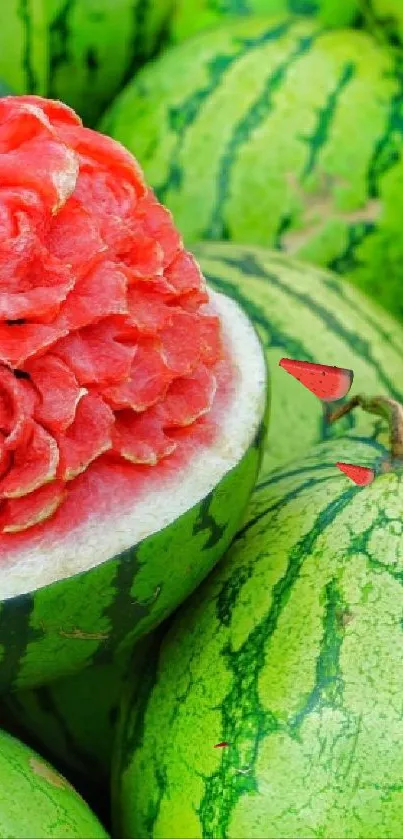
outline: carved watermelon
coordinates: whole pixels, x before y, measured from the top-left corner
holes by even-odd
[[[0,542],[0,688],[35,685],[75,671],[94,661],[107,664],[115,654],[163,620],[198,584],[230,543],[256,478],[266,401],[266,370],[262,349],[253,327],[235,302],[208,290],[194,258],[185,251],[170,216],[147,187],[137,162],[119,143],[83,127],[75,113],[62,103],[30,96],[0,99]]]

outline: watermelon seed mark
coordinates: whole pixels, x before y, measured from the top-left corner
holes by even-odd
[[[71,632],[66,632],[62,630],[59,630],[59,634],[63,637],[70,638],[74,638],[80,640],[107,640],[110,635],[107,633],[86,633],[78,629],[75,629]]]
[[[230,746],[231,744],[225,741],[219,743],[214,745],[214,748],[225,748]]]
[[[39,624],[44,634],[45,635],[52,631],[56,632],[63,637],[68,638],[74,638],[80,640],[106,640],[110,637],[108,633],[87,633],[77,628],[76,628],[71,631],[66,631],[59,628],[55,626],[51,627],[45,625],[42,620]]]
[[[71,787],[70,783],[65,778],[54,771],[47,765],[43,762],[34,757],[30,757],[29,764],[33,772],[45,780],[53,786],[59,788]]]

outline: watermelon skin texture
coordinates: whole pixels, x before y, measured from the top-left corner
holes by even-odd
[[[387,454],[376,438],[358,441],[346,438],[324,442],[256,488],[247,520],[224,561],[176,616],[162,644],[160,654],[145,677],[143,693],[132,701],[129,686],[124,700],[115,756],[115,829],[118,836],[140,839],[185,839],[267,839],[319,837],[325,839],[389,839],[403,835],[402,750],[402,583],[403,549],[402,522],[403,479],[402,472],[379,476],[370,487],[358,488],[334,468],[335,459],[371,465]],[[214,749],[219,742],[228,742],[228,748]]]
[[[62,100],[78,112],[87,125],[93,126],[106,106],[144,61],[158,49],[173,7],[173,0],[111,0],[18,0],[10,0],[2,14],[2,26],[0,34],[0,74],[16,93],[30,93]]]
[[[49,0],[49,82],[47,95],[64,101],[80,114],[86,124],[93,126],[105,107],[145,60],[158,49],[163,32],[166,28],[173,6],[173,0],[116,0],[77,0],[70,2],[63,0]]]
[[[346,433],[359,437],[370,435],[379,427],[379,421],[362,411],[354,412],[331,426],[325,422],[321,403],[316,397],[279,367],[279,361],[284,357],[343,367],[354,370],[354,381],[348,396],[361,392],[386,394],[401,401],[403,397],[403,332],[401,324],[360,292],[333,274],[264,248],[243,246],[226,243],[205,242],[195,245],[193,249],[210,286],[234,298],[247,313],[258,332],[265,351],[271,382],[270,430],[264,446],[261,477],[266,477],[271,470],[303,454],[307,448],[319,441],[338,437]]]
[[[23,839],[75,839],[108,839],[108,834],[81,797],[67,781],[37,754],[21,742],[0,730],[0,769],[3,776],[0,793],[0,837],[16,837]]]
[[[170,208],[188,246],[202,239],[225,239],[243,243],[271,246],[346,276],[402,319],[403,243],[399,227],[403,208],[403,126],[400,116],[403,99],[402,78],[398,57],[380,47],[365,31],[324,31],[312,21],[283,18],[245,19],[202,34],[170,50],[139,73],[106,113],[100,127],[135,152],[159,198]],[[357,112],[361,114],[359,130],[355,130]]]
[[[392,45],[400,47],[403,45],[403,7],[400,0],[361,0],[362,11],[369,30],[370,30],[378,37],[381,42],[389,41]]]
[[[44,685],[50,681],[79,671],[90,664],[109,665],[117,655],[159,624],[193,591],[226,550],[236,532],[256,480],[267,421],[265,415],[253,441],[236,467],[229,471],[211,493],[171,524],[130,549],[87,571],[56,582],[28,594],[2,601],[0,605],[0,691]]]
[[[225,0],[217,3],[212,0],[177,0],[169,32],[171,42],[178,43],[199,32],[227,22],[231,17],[251,15],[275,15],[284,13],[317,17],[320,22],[329,27],[346,26],[353,25],[359,17],[359,0],[316,0],[312,2],[305,0],[229,0]]]
[[[49,48],[47,30],[46,0],[10,0],[2,9],[0,39],[0,75],[15,93],[34,93],[38,95],[46,95],[49,58]]]

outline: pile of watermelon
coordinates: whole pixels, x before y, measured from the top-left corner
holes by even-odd
[[[403,2],[397,0],[11,0],[1,12],[0,50],[0,837],[51,839],[401,839],[403,835],[403,203]]]

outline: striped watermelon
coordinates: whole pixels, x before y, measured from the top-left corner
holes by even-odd
[[[266,481],[272,468],[282,466],[286,460],[300,456],[315,442],[336,442],[343,431],[358,443],[364,436],[376,433],[380,443],[386,436],[379,421],[361,412],[351,414],[331,426],[324,422],[320,401],[278,366],[283,356],[347,365],[356,372],[352,394],[362,390],[385,393],[403,399],[403,349],[403,328],[356,290],[347,286],[338,278],[274,252],[222,243],[205,243],[197,247],[197,255],[211,285],[231,296],[243,307],[256,326],[265,349],[272,385],[270,432],[266,440],[261,481]],[[115,693],[122,680],[120,667],[94,665],[75,677],[50,684],[38,690],[18,691],[6,700],[18,721],[36,737],[35,745],[52,750],[48,755],[87,779],[106,778],[106,760],[110,753],[113,731],[105,722],[107,703],[110,717],[115,715]],[[80,714],[74,710],[92,696],[90,712],[102,737],[92,739],[93,728],[87,723],[87,705]],[[334,462],[342,459],[342,450],[337,449]],[[98,686],[103,682],[105,686],[102,694]]]
[[[166,52],[160,59],[142,70],[107,112],[101,127],[136,153],[160,199],[170,208],[188,244],[198,239],[225,239],[275,247],[345,275],[403,318],[403,239],[400,232],[403,207],[403,122],[400,117],[403,100],[402,76],[398,59],[378,46],[368,34],[358,31],[325,32],[309,21],[259,19],[243,20],[201,35]]]
[[[272,15],[284,13],[300,15],[317,16],[320,21],[327,26],[347,26],[353,24],[358,17],[359,9],[359,0],[315,0],[311,2],[304,0],[218,0],[177,0],[170,28],[170,38],[172,42],[179,42],[190,36],[219,24],[230,17],[250,15]]]
[[[116,834],[123,839],[167,839],[171,837],[259,839],[278,837],[334,839],[389,839],[403,835],[402,749],[403,637],[403,536],[402,531],[403,477],[401,469],[377,477],[369,487],[359,488],[333,466],[337,459],[374,466],[386,452],[375,439],[351,440],[346,437],[322,443],[260,484],[254,494],[248,520],[225,559],[178,614],[164,639],[158,660],[147,671],[142,696],[132,699],[129,686],[122,709],[114,765]]]
[[[173,0],[102,0],[10,0],[2,9],[0,39],[0,73],[16,93],[31,93],[50,96],[62,100],[77,110],[87,124],[93,125],[117,92],[145,60],[158,49],[173,7]]]
[[[72,839],[108,839],[108,835],[104,828],[75,789],[50,765],[20,741],[0,730],[0,769],[2,777],[0,803],[0,835],[7,838],[16,837],[20,839]]]

